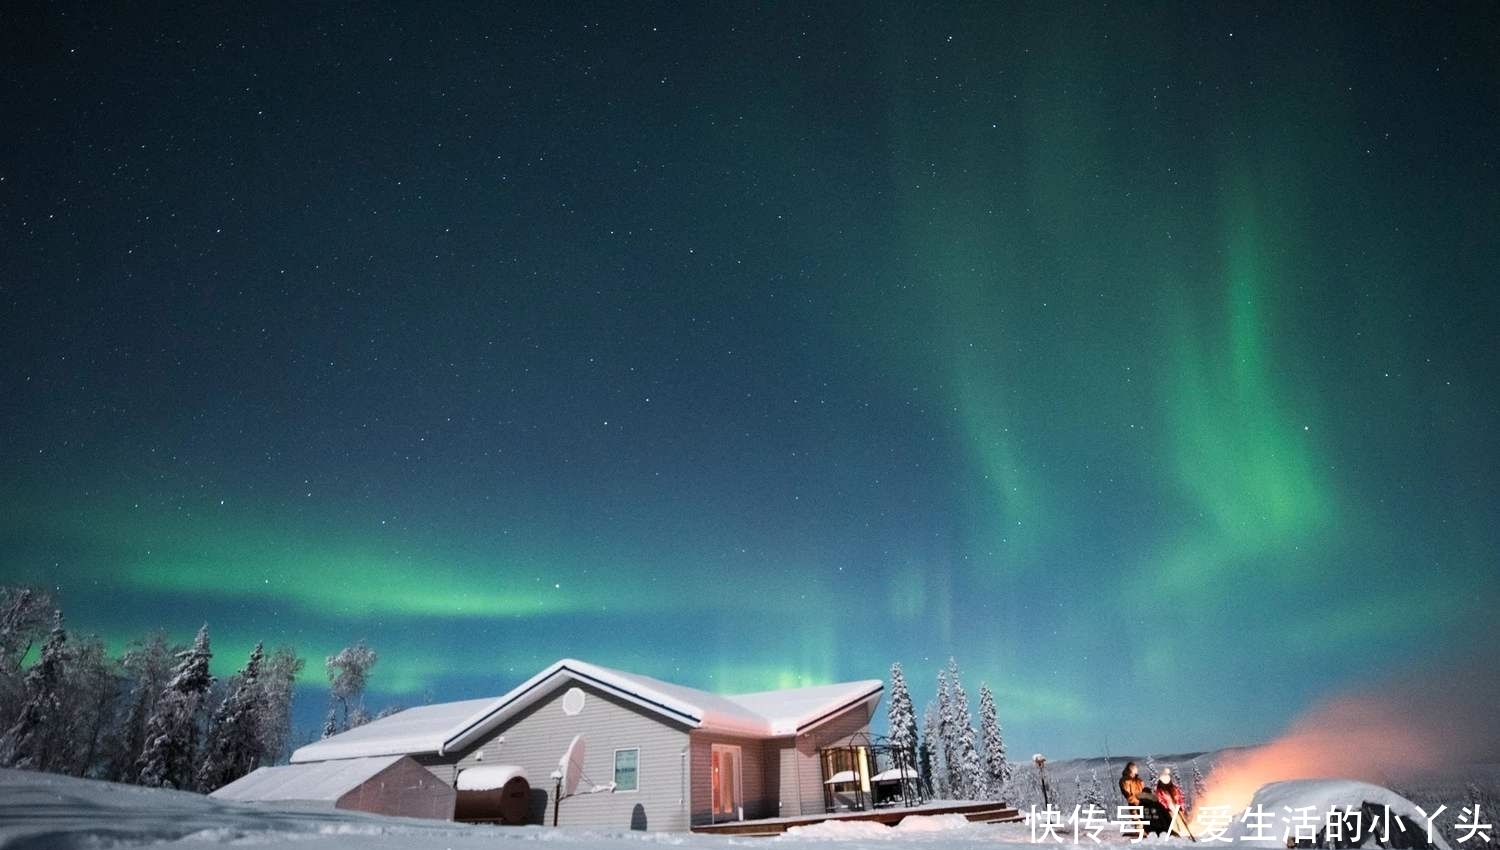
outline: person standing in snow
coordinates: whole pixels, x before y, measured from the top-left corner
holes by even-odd
[[[1184,810],[1184,795],[1181,787],[1174,782],[1171,768],[1163,768],[1159,775],[1154,791],[1156,800],[1166,812],[1166,822],[1164,831],[1170,836],[1180,817],[1182,826],[1186,827],[1186,814]]]
[[[1141,798],[1144,788],[1144,781],[1139,775],[1137,763],[1131,761],[1126,764],[1119,779],[1119,788],[1125,800],[1126,806],[1136,810],[1134,817],[1128,814],[1122,816],[1130,818],[1123,832],[1127,837],[1143,838],[1145,834],[1145,825],[1137,816],[1143,812]]]

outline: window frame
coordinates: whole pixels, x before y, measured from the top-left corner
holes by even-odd
[[[641,747],[635,747],[615,748],[612,766],[612,779],[614,793],[637,793],[640,789],[640,760]],[[627,752],[634,753],[634,762],[633,769],[635,777],[634,786],[630,788],[622,788],[619,783],[620,765],[620,755]]]

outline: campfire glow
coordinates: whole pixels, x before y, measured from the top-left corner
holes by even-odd
[[[1393,700],[1372,696],[1343,696],[1322,704],[1294,723],[1287,733],[1271,743],[1229,756],[1214,767],[1205,782],[1205,792],[1196,803],[1195,825],[1205,806],[1227,806],[1236,816],[1251,803],[1254,793],[1264,784],[1278,780],[1327,778],[1356,779],[1389,786],[1391,775],[1436,767],[1448,748],[1444,747],[1433,717],[1414,718],[1415,711],[1399,707]]]

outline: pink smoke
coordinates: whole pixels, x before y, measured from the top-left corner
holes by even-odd
[[[1493,718],[1496,703],[1493,667],[1476,662],[1474,666],[1465,665],[1442,675],[1433,674],[1363,692],[1344,694],[1318,704],[1292,724],[1286,733],[1270,743],[1226,756],[1207,776],[1204,793],[1195,803],[1200,813],[1204,806],[1228,806],[1231,812],[1243,811],[1261,785],[1280,780],[1323,778],[1354,779],[1387,786],[1402,777],[1494,758],[1500,730]]]

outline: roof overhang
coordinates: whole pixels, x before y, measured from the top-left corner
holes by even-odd
[[[799,735],[807,733],[828,722],[847,713],[852,709],[862,704],[867,704],[869,709],[872,714],[882,695],[884,688],[883,684],[877,681],[872,681],[866,691],[838,706],[830,709],[810,719],[796,728],[795,733]]]

